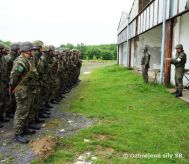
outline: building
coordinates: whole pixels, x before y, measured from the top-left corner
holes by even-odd
[[[188,60],[186,64],[186,68],[189,69],[189,45],[188,47],[189,39],[189,0],[134,0],[132,7],[129,14],[123,12],[120,20],[117,32],[117,36],[118,48],[117,58],[118,64],[122,65],[126,67],[133,68],[139,70],[141,69],[140,63],[141,63],[142,52],[142,48],[146,45],[149,47],[149,51],[151,55],[151,70],[155,70],[160,69],[161,61],[162,37],[162,25],[164,12],[164,8],[166,5],[166,29],[165,54],[165,58],[171,57],[175,55],[175,45],[179,43],[183,44]],[[172,66],[167,62],[165,60],[164,67],[164,73],[163,71],[164,83],[167,85],[171,83],[174,84],[174,66]],[[188,81],[185,77],[184,82],[185,86],[188,82]]]

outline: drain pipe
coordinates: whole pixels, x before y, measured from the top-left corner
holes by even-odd
[[[128,23],[127,26],[127,40],[126,51],[127,49],[126,54],[126,67],[128,67],[128,62],[129,58],[128,60],[129,56],[129,49],[128,51],[129,47],[129,42],[128,44],[129,40],[129,26],[130,16],[128,13],[127,18]]]
[[[167,0],[164,0],[164,4],[163,11],[164,9],[163,14],[163,23],[162,27],[163,25],[162,30],[162,40],[161,55],[161,60],[160,75],[160,84],[163,84],[164,78],[164,66],[165,58],[164,60],[165,56],[165,51],[166,35],[166,21],[167,5]]]

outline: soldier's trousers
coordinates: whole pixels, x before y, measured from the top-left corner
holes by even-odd
[[[27,124],[29,113],[30,106],[32,105],[32,100],[34,100],[30,97],[32,96],[27,87],[25,86],[21,86],[15,93],[16,103],[17,101],[17,106],[14,118],[14,130],[16,135],[21,134],[22,134],[25,126],[27,126]]]
[[[58,93],[59,81],[58,77],[56,78],[54,78],[54,82],[52,90],[52,95],[51,99],[56,99],[58,97]]]
[[[8,111],[6,112],[11,113],[15,113],[16,109],[16,101],[15,94],[11,94],[11,96],[10,94],[8,98],[9,98],[8,102],[9,101]]]
[[[4,117],[6,112],[6,96],[5,93],[6,95],[4,85],[1,85],[0,88],[0,117]]]
[[[182,93],[183,87],[183,83],[184,69],[183,67],[176,67],[175,70],[175,80],[176,90],[180,92],[181,93]]]
[[[148,83],[148,69],[146,68],[142,68],[142,76],[145,83]]]
[[[52,91],[51,86],[45,86],[47,87],[42,87],[41,93],[43,104],[48,104],[49,103],[49,99],[52,93]]]
[[[29,123],[34,122],[38,114],[39,110],[39,101],[40,91],[38,88],[37,92],[32,94],[31,96],[32,102],[32,106],[31,104],[30,109],[28,121]]]

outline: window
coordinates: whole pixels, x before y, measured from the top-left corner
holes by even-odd
[[[189,0],[179,0],[179,13],[185,10],[185,8],[187,4],[187,1]]]
[[[155,0],[154,5],[154,25],[157,25],[158,19],[158,0]]]
[[[141,22],[141,14],[138,18],[138,29],[137,34],[140,34],[140,30]]]
[[[166,18],[167,20],[170,16],[170,1],[173,1],[171,0],[167,0],[167,9]]]
[[[150,6],[150,28],[153,27],[153,23],[154,13],[154,4],[153,2]]]
[[[163,19],[163,10],[164,6],[163,8],[164,4],[163,5],[164,1],[165,0],[159,0],[159,10],[158,23],[161,23]]]
[[[171,17],[177,14],[177,1],[175,0],[170,0],[170,7],[171,11],[170,9],[170,15]]]
[[[133,38],[136,34],[136,20],[134,20],[133,23]]]
[[[144,16],[144,13],[142,13],[141,16],[141,22],[140,26],[141,24],[140,28],[141,34],[143,31],[143,22],[144,18],[143,20]]]
[[[146,29],[146,18],[147,14],[146,16],[146,11],[145,9],[144,13],[143,26],[143,31],[147,30]]]
[[[150,17],[150,12],[149,14],[150,10],[149,12],[149,6],[146,10],[146,15],[147,13],[146,20],[146,30],[150,29],[149,28],[150,20],[149,21]]]

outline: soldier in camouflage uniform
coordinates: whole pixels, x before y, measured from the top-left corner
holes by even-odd
[[[59,100],[60,102],[59,95],[59,89],[60,83],[59,85],[60,81],[59,79],[60,61],[59,59],[60,53],[59,51],[54,51],[54,54],[52,68],[52,73],[53,77],[52,75],[53,81],[52,90],[51,103],[54,104],[58,104]]]
[[[183,46],[182,44],[178,44],[176,47],[176,54],[175,58],[169,59],[171,58],[167,58],[171,63],[171,64],[175,65],[175,80],[176,88],[176,92],[174,92],[175,96],[178,97],[182,97],[183,83],[183,79],[185,67],[185,64],[187,60],[186,54],[184,53]]]
[[[40,59],[39,68],[39,74],[41,86],[40,101],[40,108],[39,117],[44,118],[48,118],[50,114],[50,110],[49,112],[48,108],[52,108],[53,107],[49,105],[49,101],[51,94],[52,76],[51,69],[53,61],[53,59],[50,54],[50,46],[46,45],[43,45],[42,50],[42,55]]]
[[[147,46],[145,46],[145,48],[143,50],[143,56],[141,60],[142,72],[142,76],[145,83],[148,83],[148,71],[150,64],[150,54],[149,54]]]
[[[33,83],[33,77],[34,69],[32,59],[33,48],[33,44],[30,42],[22,42],[20,46],[21,55],[14,61],[13,68],[11,72],[11,82],[12,92],[15,93],[16,100],[17,104],[17,106],[14,118],[15,142],[16,141],[23,144],[28,143],[29,141],[24,135],[24,134],[31,133],[31,134],[35,133],[35,131],[31,131],[27,128],[28,124],[28,119],[30,107],[32,104],[32,94],[35,90],[35,86]]]
[[[41,52],[43,44],[45,44],[42,41],[38,40],[35,41],[33,41],[34,48],[33,55],[33,59],[35,70],[34,79],[35,77],[35,86],[36,92],[32,94],[34,94],[33,104],[30,108],[29,119],[29,128],[36,130],[38,130],[41,128],[35,123],[40,123],[44,122],[44,120],[39,118],[38,116],[39,110],[40,93],[41,88],[40,81],[39,73],[40,69],[39,69],[40,57],[42,56],[42,52]]]
[[[81,81],[79,80],[80,72],[82,65],[82,60],[80,58],[80,52],[77,50],[76,58],[77,62],[76,66],[77,64],[76,78],[77,76],[76,80],[77,78],[77,83]]]
[[[9,119],[5,118],[6,112],[7,111],[6,106],[7,108],[6,103],[6,97],[8,92],[7,88],[8,90],[8,80],[6,70],[7,72],[7,68],[4,51],[4,46],[1,42],[0,44],[0,122],[6,122],[10,121]],[[3,126],[1,125],[0,125],[1,127]]]
[[[13,67],[13,63],[15,59],[19,56],[20,44],[21,43],[12,43],[10,46],[10,52],[5,58],[7,65],[7,75],[9,83],[10,81],[10,77],[11,71]],[[14,115],[16,108],[16,103],[15,94],[12,94],[10,91],[8,97],[7,95],[7,100],[8,104],[9,104],[7,113],[7,117],[12,118],[14,117]]]

